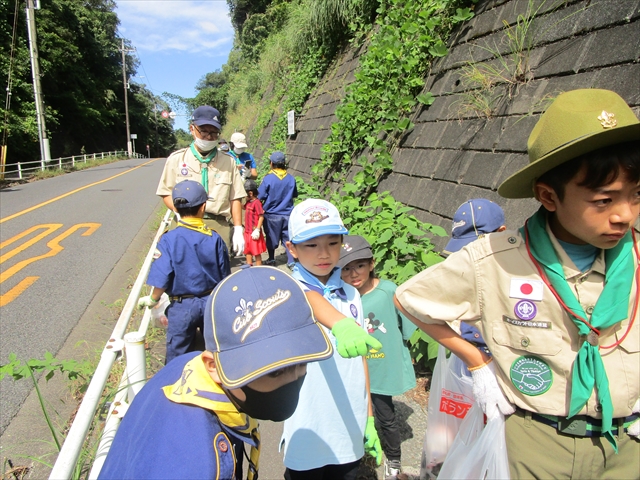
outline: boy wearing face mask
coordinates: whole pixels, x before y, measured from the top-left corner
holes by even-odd
[[[234,160],[228,155],[218,150],[218,138],[221,128],[219,111],[211,106],[202,106],[195,109],[191,117],[190,132],[195,140],[190,146],[172,153],[167,159],[156,194],[160,196],[167,207],[172,210],[176,210],[171,198],[171,192],[176,184],[185,180],[193,180],[202,184],[207,192],[208,198],[206,204],[204,221],[207,226],[218,233],[224,240],[230,252],[240,255],[244,253],[244,238],[242,224],[242,200],[246,195],[243,185],[243,181],[236,168]],[[232,237],[230,221],[234,227]]]
[[[99,477],[103,479],[142,478],[241,479],[245,443],[250,446],[248,480],[257,479],[260,442],[257,419],[283,421],[294,413],[305,376],[307,363],[326,359],[332,355],[333,349],[325,332],[316,322],[304,292],[297,282],[283,272],[271,267],[249,267],[241,269],[222,281],[207,300],[204,330],[206,351],[183,355],[157,373],[138,394],[129,408],[116,435]]]
[[[257,178],[257,169],[255,160],[251,153],[246,152],[248,147],[245,135],[239,132],[235,132],[230,136],[230,141],[233,145],[233,150],[238,159],[240,169],[244,168],[248,171],[244,176],[248,179],[253,179]]]

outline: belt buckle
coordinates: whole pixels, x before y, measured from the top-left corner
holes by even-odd
[[[582,437],[587,436],[587,421],[583,419],[577,419],[559,418],[558,421],[557,430],[562,433],[574,436],[578,436]]]

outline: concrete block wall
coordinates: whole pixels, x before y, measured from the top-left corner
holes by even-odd
[[[449,46],[450,53],[432,66],[423,91],[433,93],[435,100],[431,106],[419,109],[413,115],[414,128],[403,137],[393,154],[394,170],[379,186],[378,191],[390,190],[395,198],[413,207],[415,215],[422,220],[442,226],[449,232],[453,214],[461,203],[470,198],[483,197],[493,200],[504,208],[508,227],[517,228],[538,206],[534,200],[509,200],[501,198],[496,191],[501,182],[528,162],[526,151],[527,138],[540,114],[559,93],[578,88],[603,88],[617,91],[640,115],[640,0],[575,1],[535,0],[535,6],[541,5],[533,24],[535,42],[528,55],[529,71],[527,82],[513,87],[510,98],[505,95],[489,119],[461,112],[460,105],[463,100],[464,86],[461,75],[467,62],[497,62],[488,49],[497,50],[508,56],[503,20],[513,25],[529,4],[528,0],[482,0],[476,6],[475,17],[454,33]],[[321,146],[330,133],[331,124],[336,120],[334,113],[347,84],[353,80],[361,51],[349,51],[340,57],[305,106],[304,116],[297,121],[297,136],[286,143],[291,173],[309,179],[312,165],[321,158]],[[433,239],[439,248],[443,246],[447,239]],[[345,173],[347,179],[354,171]]]

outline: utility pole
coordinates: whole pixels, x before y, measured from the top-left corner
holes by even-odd
[[[38,129],[41,155],[41,169],[44,170],[45,164],[51,160],[49,144],[49,140],[47,136],[44,113],[44,108],[42,102],[42,91],[40,83],[40,78],[38,56],[35,19],[34,9],[39,9],[38,0],[27,0],[26,13],[32,71]]]
[[[157,111],[158,105],[154,103],[154,107],[155,127],[155,146],[156,156],[160,157],[159,153],[158,140],[158,128]]]
[[[122,67],[124,90],[125,117],[126,121],[126,129],[127,149],[129,156],[132,156],[132,147],[130,135],[130,128],[128,110],[128,84],[126,74],[126,60],[125,53],[130,50],[125,49],[124,43],[124,39],[121,39]]]

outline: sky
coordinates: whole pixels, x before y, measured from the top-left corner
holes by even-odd
[[[153,94],[160,96],[164,91],[185,97],[194,97],[197,93],[195,87],[200,79],[207,73],[220,69],[226,62],[233,43],[234,32],[228,13],[227,0],[115,0],[117,7],[115,11],[120,21],[118,30],[119,36],[129,40],[136,51],[129,54],[137,55],[140,63],[137,74],[131,81],[145,85]],[[182,115],[177,115],[173,127],[187,129],[188,119]]]

